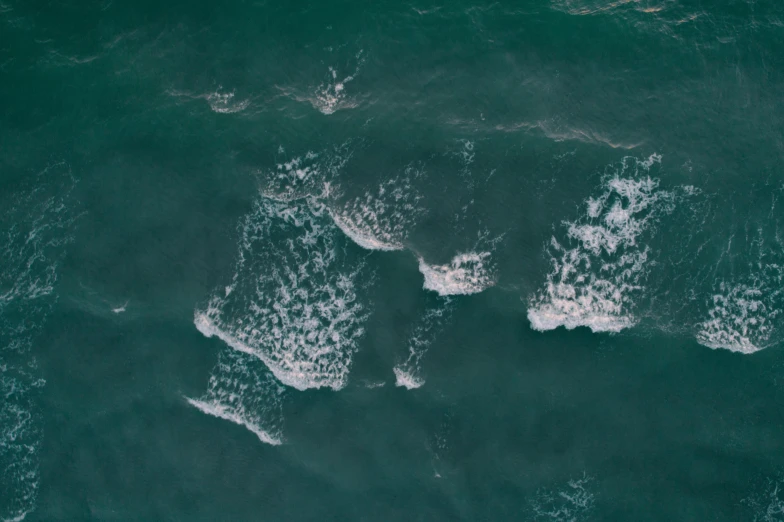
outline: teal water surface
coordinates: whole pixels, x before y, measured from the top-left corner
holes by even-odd
[[[784,521],[784,139],[784,5],[774,1],[558,0],[531,2],[165,2],[0,0],[0,516],[0,520]]]

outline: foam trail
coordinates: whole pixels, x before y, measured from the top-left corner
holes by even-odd
[[[439,298],[433,307],[428,308],[417,324],[410,333],[408,339],[408,346],[409,354],[406,360],[393,368],[396,379],[396,386],[414,389],[421,387],[425,382],[421,374],[421,361],[424,355],[451,318],[454,307],[453,301],[448,298]]]
[[[565,223],[567,231],[565,240],[551,239],[549,253],[553,270],[547,277],[546,285],[529,301],[528,318],[533,329],[543,331],[554,329],[560,326],[570,329],[585,325],[595,332],[618,332],[637,323],[633,313],[635,296],[644,291],[643,281],[647,273],[649,247],[640,245],[640,240],[650,233],[652,226],[662,214],[671,212],[676,199],[672,193],[659,189],[659,182],[646,174],[654,163],[660,162],[660,156],[653,155],[644,161],[625,157],[618,172],[606,179],[600,196],[585,201],[585,215],[576,221]]]
[[[367,313],[357,294],[364,267],[361,263],[347,261],[345,252],[336,245],[339,232],[327,215],[325,206],[312,197],[291,201],[278,201],[261,196],[243,223],[238,263],[231,283],[224,291],[212,297],[206,308],[195,313],[194,324],[207,337],[216,336],[236,350],[253,355],[265,363],[280,382],[300,390],[323,387],[339,389],[345,385],[358,340],[363,334]]]
[[[204,413],[223,419],[244,427],[256,435],[262,443],[278,445],[282,442],[280,425],[282,421],[282,397],[284,390],[261,364],[253,356],[226,349],[220,356],[219,362],[210,378],[207,392],[203,397],[196,399],[185,397],[188,403]]]
[[[423,258],[419,257],[419,270],[424,276],[424,289],[434,291],[443,296],[465,294],[465,295],[478,293],[493,285],[494,281],[488,270],[487,262],[491,252],[470,252],[456,255],[449,264],[441,265],[431,265],[425,262]]]
[[[410,229],[415,225],[416,221],[424,212],[416,203],[422,198],[413,188],[411,179],[421,177],[421,171],[409,166],[403,175],[389,180],[381,184],[376,193],[368,192],[364,195],[330,209],[330,215],[337,226],[356,244],[365,249],[387,251],[402,250]]]
[[[42,419],[38,409],[40,389],[44,386],[33,351],[38,334],[45,323],[56,300],[54,290],[57,280],[57,268],[67,246],[72,240],[71,232],[76,218],[70,208],[71,193],[76,183],[66,165],[58,164],[49,167],[33,178],[33,187],[10,188],[0,195],[0,253],[5,267],[0,276],[0,357],[0,443],[0,520],[22,520],[35,508],[39,487],[39,455],[42,433]]]

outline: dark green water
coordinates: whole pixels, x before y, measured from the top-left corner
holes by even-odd
[[[0,0],[0,520],[759,521],[784,520],[784,7],[773,1],[561,0],[534,2],[121,2]]]

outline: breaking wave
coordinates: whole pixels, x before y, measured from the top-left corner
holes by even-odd
[[[784,249],[777,234],[773,234],[774,241],[767,241],[763,229],[758,229],[750,238],[750,244],[741,241],[740,255],[751,260],[746,267],[737,262],[731,263],[736,274],[718,279],[714,285],[715,291],[711,297],[706,319],[698,324],[696,337],[699,343],[714,349],[723,349],[746,354],[750,354],[768,347],[778,342],[777,332],[781,329],[782,311],[784,304]]]
[[[772,321],[782,310],[770,308],[769,298],[761,288],[745,285],[730,286],[722,283],[719,289],[723,292],[712,297],[713,306],[709,312],[710,319],[700,324],[697,339],[701,344],[714,349],[723,349],[748,354],[758,351],[766,347],[773,331]]]
[[[344,204],[335,206],[330,213],[336,225],[353,241],[361,247],[370,250],[391,251],[404,249],[404,242],[416,221],[425,211],[416,204],[421,198],[412,185],[412,180],[421,176],[421,171],[409,166],[403,175],[389,180],[381,184],[376,193],[369,192]]]
[[[396,386],[405,388],[410,390],[419,388],[424,384],[424,380],[410,372],[405,370],[399,366],[392,368],[396,378]]]
[[[396,386],[412,389],[419,388],[425,383],[421,369],[421,360],[438,335],[450,320],[454,309],[454,305],[452,299],[448,297],[444,298],[439,297],[434,304],[429,307],[409,334],[407,343],[409,353],[407,359],[393,368],[396,379]]]
[[[487,265],[491,252],[470,252],[456,255],[449,264],[441,265],[431,265],[425,262],[423,258],[419,257],[419,270],[424,276],[424,289],[434,291],[443,296],[479,293],[495,283]]]
[[[204,413],[223,419],[244,427],[256,435],[262,442],[273,445],[279,445],[282,441],[281,427],[282,417],[282,397],[285,390],[278,383],[258,359],[250,355],[226,348],[219,356],[219,361],[210,378],[207,393],[198,399],[186,398],[187,402]]]
[[[337,67],[329,66],[323,81],[312,91],[306,94],[297,95],[293,97],[300,101],[307,101],[316,109],[323,114],[330,115],[340,110],[356,107],[359,103],[355,98],[347,95],[348,84],[356,79],[365,60],[364,54],[361,49],[351,59],[348,63],[353,64],[353,72],[348,74],[341,72]]]
[[[261,196],[242,224],[239,257],[231,284],[221,293],[212,297],[206,308],[195,313],[195,326],[207,337],[216,336],[235,349],[255,356],[264,362],[280,382],[300,390],[323,387],[339,389],[345,385],[357,341],[363,334],[367,313],[357,294],[364,265],[360,262],[350,263],[336,243],[337,229],[328,217],[326,207],[313,197],[292,201],[281,201]]]
[[[553,268],[544,287],[529,302],[528,318],[533,329],[544,331],[563,326],[569,329],[585,325],[595,332],[617,332],[635,324],[634,298],[645,290],[643,283],[647,272],[647,263],[650,250],[640,242],[652,233],[652,226],[661,215],[672,211],[676,199],[673,193],[659,189],[659,181],[647,175],[651,166],[661,160],[661,156],[653,155],[644,161],[626,157],[617,172],[605,180],[601,195],[585,201],[585,214],[578,220],[564,223],[567,236],[560,240],[552,236],[548,253]]]

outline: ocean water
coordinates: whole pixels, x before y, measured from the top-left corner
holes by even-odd
[[[168,2],[0,0],[0,520],[543,521],[782,521],[784,508],[784,4],[775,1],[555,0],[532,2]]]

